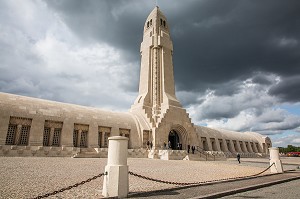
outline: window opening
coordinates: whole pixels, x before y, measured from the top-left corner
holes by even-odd
[[[4,144],[9,145],[13,145],[14,143],[15,137],[17,126],[18,125],[9,124],[7,135],[6,139],[6,143]]]
[[[60,139],[61,129],[56,128],[55,130],[54,128],[53,141],[52,146],[59,146],[60,144]]]
[[[48,127],[44,128],[43,144],[43,146],[49,146],[49,142],[50,132],[50,128],[46,128]]]
[[[28,144],[28,140],[29,134],[30,126],[22,126],[20,138],[20,143],[18,144],[22,145],[26,145]]]
[[[77,147],[78,131],[79,130],[74,130],[73,135],[73,146],[76,147]]]
[[[87,131],[82,131],[81,136],[80,143],[80,147],[87,147]]]

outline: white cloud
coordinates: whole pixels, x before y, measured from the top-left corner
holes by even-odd
[[[298,133],[292,133],[294,134],[289,134],[280,136],[276,135],[277,136],[269,136],[271,137],[273,146],[278,147],[286,147],[288,145],[300,146],[300,134]]]
[[[277,98],[268,94],[268,90],[275,84],[277,84],[280,78],[272,74],[265,74],[265,79],[268,79],[269,84],[261,84],[253,82],[251,78],[241,82],[239,87],[235,94],[226,96],[217,96],[213,90],[208,90],[206,95],[202,97],[201,101],[195,103],[188,107],[188,111],[196,123],[200,124],[204,124],[210,127],[214,127],[238,131],[254,131],[269,135],[270,134],[278,134],[282,133],[286,130],[290,130],[298,128],[300,125],[300,117],[292,114],[283,109],[276,108],[279,103]],[[263,77],[263,74],[259,75]]]
[[[46,9],[46,5],[39,1],[26,3],[24,18],[22,18],[20,8],[14,3],[9,3],[6,5],[11,12],[6,14],[7,23],[1,23],[0,42],[6,45],[8,49],[0,55],[1,61],[0,87],[1,91],[21,94],[54,100],[100,107],[116,110],[124,110],[129,108],[137,94],[125,92],[125,88],[131,86],[135,81],[137,73],[129,73],[128,71],[137,71],[138,66],[137,63],[124,62],[121,51],[106,44],[98,42],[91,44],[85,45],[80,38],[77,38],[58,16],[50,10]],[[10,23],[10,21],[15,21],[17,17],[18,24]]]

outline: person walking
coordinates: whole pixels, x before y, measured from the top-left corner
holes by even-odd
[[[195,152],[195,146],[192,146],[192,154],[196,153]]]
[[[190,151],[190,144],[189,146],[188,144],[187,149],[188,155]]]
[[[150,145],[150,150],[152,150],[153,144],[151,140]]]
[[[165,141],[164,140],[163,148],[166,149],[167,149],[167,146]]]
[[[240,165],[240,155],[241,154],[237,153],[237,159]]]
[[[147,146],[147,150],[149,150],[149,148],[150,144],[149,139],[146,144]]]
[[[171,149],[172,149],[171,144],[170,140],[169,142],[168,140],[168,148]]]

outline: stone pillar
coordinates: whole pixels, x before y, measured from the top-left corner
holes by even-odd
[[[5,145],[6,141],[6,138],[8,130],[9,122],[10,118],[9,115],[7,115],[2,112],[0,116],[0,133],[1,131],[0,136],[0,145]]]
[[[222,151],[220,144],[219,138],[218,140],[217,138],[215,139],[217,151]]]
[[[16,134],[15,141],[15,145],[18,145],[20,142],[21,137],[22,125],[18,124],[20,125],[17,125]]]
[[[91,124],[89,127],[89,131],[87,135],[88,144],[87,147],[90,148],[96,148],[100,147],[98,145],[98,126],[95,124]]]
[[[50,130],[49,141],[49,146],[52,146],[53,142],[54,132],[54,128],[53,126]]]
[[[77,142],[76,140],[77,144],[76,142],[78,148],[79,146],[80,148],[80,144],[82,131],[80,128],[78,131]]]
[[[73,141],[74,125],[74,121],[71,120],[71,121],[67,119],[65,119],[64,122],[61,134],[61,146],[64,147],[73,147]]]
[[[242,149],[241,148],[240,143],[237,139],[236,143],[237,149],[238,154],[239,153],[243,153]]]
[[[274,163],[276,164],[271,167],[271,173],[283,173],[283,170],[282,163],[279,157],[279,149],[276,147],[271,147],[270,149],[269,147],[270,157],[270,165]]]
[[[236,152],[233,141],[231,139],[230,141],[230,145],[231,151],[232,153],[236,153]]]
[[[229,152],[229,148],[228,148],[226,139],[223,139],[222,142],[223,142],[224,152]]]
[[[30,129],[29,140],[29,145],[32,146],[43,146],[43,142],[44,128],[45,120],[41,118],[38,117],[34,117],[36,118],[33,118]]]
[[[105,138],[105,136],[106,132],[102,132],[101,135],[101,148],[104,148]]]
[[[114,197],[123,198],[127,197],[129,191],[128,170],[127,160],[128,150],[127,151],[128,145],[128,138],[121,136],[115,136],[109,138],[108,158],[107,165],[104,171],[108,173],[104,178],[102,194],[105,197]]]
[[[249,152],[244,141],[242,141],[243,148],[244,150],[243,149],[244,153],[249,153]]]
[[[206,138],[207,148],[208,146],[208,151],[213,151],[213,148],[210,138]]]
[[[255,142],[254,144],[253,142],[253,148],[255,153],[258,153],[258,149]]]

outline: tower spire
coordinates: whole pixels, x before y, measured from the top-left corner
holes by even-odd
[[[141,56],[141,69],[140,74],[139,95],[133,107],[141,107],[145,110],[147,117],[151,119],[152,124],[157,126],[163,117],[166,110],[171,106],[181,107],[181,106],[175,95],[175,89],[172,58],[173,50],[173,45],[170,36],[169,26],[165,15],[160,10],[157,5],[148,16],[144,26],[144,30],[143,41],[140,48]]]

